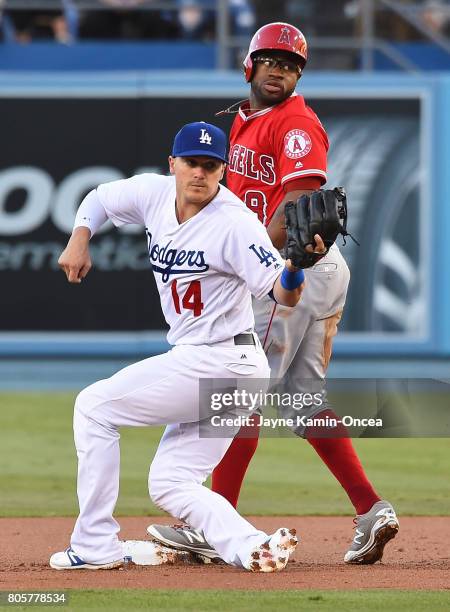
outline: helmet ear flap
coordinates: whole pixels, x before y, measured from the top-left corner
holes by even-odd
[[[243,63],[244,65],[244,73],[246,81],[246,82],[250,82],[252,79],[254,71],[254,63],[252,59],[250,54],[248,54]]]

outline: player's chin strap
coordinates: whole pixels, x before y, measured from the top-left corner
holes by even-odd
[[[239,112],[239,109],[240,105],[248,101],[248,99],[243,99],[233,104],[227,108],[216,112],[214,116],[219,116],[227,114],[234,114]],[[262,109],[255,109],[249,108],[244,110],[247,112],[255,112]]]
[[[348,236],[360,247],[360,243],[347,231],[347,216],[348,212],[347,207],[347,202],[345,189],[342,187],[335,187],[334,190],[337,199],[340,203],[338,210],[339,215],[342,220],[342,227],[340,232],[343,237],[343,245],[346,246],[346,237]]]

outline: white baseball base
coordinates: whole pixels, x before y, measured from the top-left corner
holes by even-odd
[[[129,562],[141,566],[153,566],[165,564],[174,565],[182,564],[193,565],[212,563],[210,558],[184,551],[176,550],[153,541],[127,540],[122,542],[124,558]]]

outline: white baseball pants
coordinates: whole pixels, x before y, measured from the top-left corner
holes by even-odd
[[[76,399],[74,415],[74,432],[78,461],[78,482],[77,489],[80,513],[71,538],[71,546],[78,556],[90,563],[108,563],[123,557],[118,534],[120,528],[113,515],[119,492],[119,428],[123,426],[146,426],[168,424],[150,469],[149,490],[153,501],[161,508],[194,528],[203,530],[207,540],[227,563],[241,565],[248,557],[252,549],[265,541],[268,536],[243,519],[224,498],[202,485],[226,452],[233,438],[200,438],[198,426],[199,414],[199,378],[269,379],[270,372],[265,355],[260,345],[234,345],[234,340],[210,346],[179,345],[165,354],[147,359],[127,367],[108,379],[99,381],[83,390]],[[242,353],[246,354],[245,365],[241,360]]]

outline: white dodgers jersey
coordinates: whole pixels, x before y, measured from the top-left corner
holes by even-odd
[[[168,341],[172,344],[210,344],[228,339],[254,326],[254,319],[251,302],[251,293],[260,299],[270,292],[285,263],[272,244],[264,227],[253,213],[247,209],[244,203],[222,185],[214,199],[194,216],[180,224],[176,216],[176,192],[175,177],[152,174],[142,174],[131,178],[100,185],[97,189],[97,194],[108,216],[117,227],[126,224],[145,224],[149,256],[159,291],[163,313],[169,326]]]

